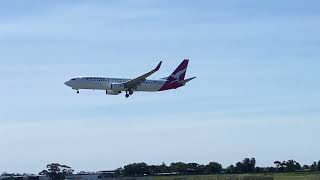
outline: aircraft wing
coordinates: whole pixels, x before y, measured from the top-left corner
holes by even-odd
[[[157,66],[156,68],[147,73],[140,76],[136,78],[131,80],[124,83],[123,83],[126,88],[130,89],[134,89],[136,88],[143,83],[146,79],[148,77],[159,70],[162,63],[162,60]]]

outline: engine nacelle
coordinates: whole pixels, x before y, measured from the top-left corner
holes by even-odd
[[[111,86],[111,90],[116,91],[125,91],[126,89],[124,85],[125,84],[117,83],[112,83]]]
[[[106,89],[106,94],[109,95],[117,95],[121,93],[121,91],[107,90]]]

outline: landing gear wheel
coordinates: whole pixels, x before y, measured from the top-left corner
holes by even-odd
[[[131,95],[128,94],[126,94],[125,97],[127,98]]]
[[[79,94],[79,90],[77,90],[77,94]]]
[[[131,96],[133,93],[133,91],[130,90],[129,93]]]

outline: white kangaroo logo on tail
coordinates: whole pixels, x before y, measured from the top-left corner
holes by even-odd
[[[179,77],[186,72],[186,68],[182,70],[177,72],[177,73],[171,75],[171,77],[175,79],[175,80],[170,83],[173,83],[179,81]]]

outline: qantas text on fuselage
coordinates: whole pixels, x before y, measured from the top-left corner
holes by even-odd
[[[157,80],[147,80],[146,78],[150,76],[159,70],[162,62],[159,63],[156,68],[147,73],[144,74],[136,78],[132,79],[115,78],[95,77],[84,77],[74,78],[64,83],[79,93],[79,90],[82,89],[105,90],[107,95],[117,95],[124,91],[126,92],[125,97],[128,97],[133,94],[134,91],[144,91],[148,92],[163,91],[172,89],[176,89],[185,85],[186,83],[195,78],[196,77],[185,79],[185,75],[187,70],[189,60],[185,58],[182,62],[169,77],[164,78]]]

